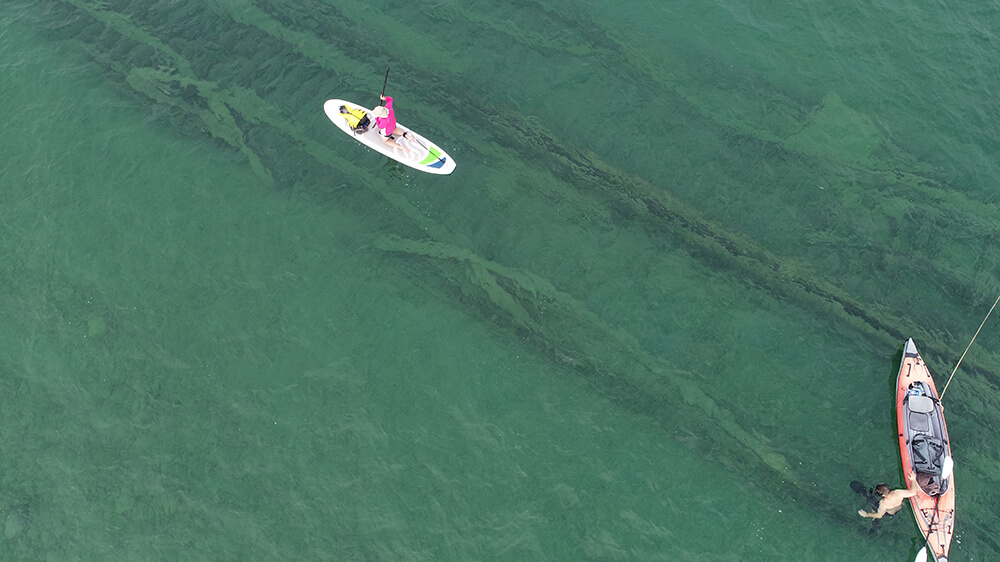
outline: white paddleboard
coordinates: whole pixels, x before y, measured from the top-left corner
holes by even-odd
[[[375,119],[370,115],[371,109],[348,101],[337,99],[329,99],[324,104],[324,110],[327,116],[339,129],[368,147],[404,164],[424,172],[443,175],[450,174],[456,167],[454,160],[442,149],[410,129],[397,122],[397,127],[408,133],[405,138],[395,138],[396,143],[409,148],[409,151],[391,146],[385,143],[374,123]],[[350,127],[345,117],[341,115],[339,109],[342,104],[368,113],[372,122],[367,133],[356,134]]]

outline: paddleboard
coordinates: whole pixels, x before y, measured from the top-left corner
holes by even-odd
[[[371,109],[352,102],[338,99],[329,99],[324,104],[324,110],[328,118],[342,131],[368,147],[408,166],[432,174],[446,175],[455,170],[456,163],[444,150],[417,133],[397,122],[397,127],[408,133],[405,138],[396,138],[396,143],[410,149],[395,148],[385,143],[374,123],[374,118],[369,115],[372,123],[368,131],[362,134],[356,134],[350,127],[345,117],[340,114],[340,106],[345,105],[357,109],[361,109],[370,114]]]

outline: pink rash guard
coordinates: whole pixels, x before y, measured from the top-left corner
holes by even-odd
[[[388,117],[384,118],[376,118],[375,120],[376,126],[380,129],[380,133],[385,137],[389,137],[395,130],[397,125],[392,106],[393,97],[387,96],[385,98],[385,106],[388,111]]]

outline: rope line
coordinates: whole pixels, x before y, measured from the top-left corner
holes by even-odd
[[[946,391],[959,366],[986,322],[993,311],[1000,302],[1000,295],[997,299],[989,311],[974,335],[972,339],[963,353],[955,367],[946,384],[939,397],[938,396],[939,401],[943,398]]]

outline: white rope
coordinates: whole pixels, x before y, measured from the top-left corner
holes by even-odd
[[[943,399],[945,393],[950,383],[963,359],[988,319],[990,315],[996,307],[999,302],[1000,304],[1000,296],[998,296],[997,300],[986,316],[970,342],[960,358],[939,397],[939,400]]]

